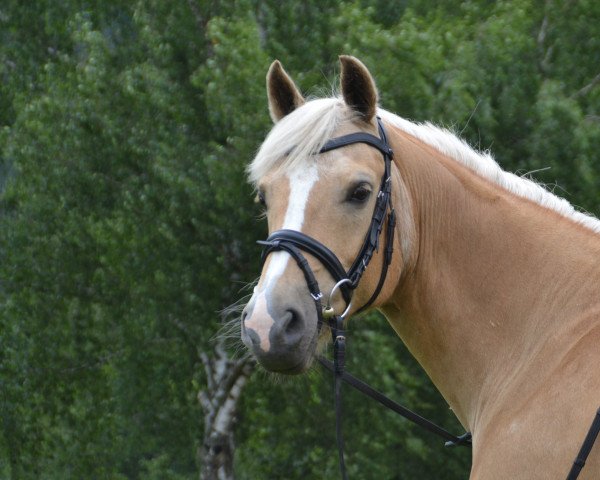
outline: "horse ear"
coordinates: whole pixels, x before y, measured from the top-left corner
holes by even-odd
[[[267,87],[269,110],[274,124],[300,106],[306,102],[293,81],[283,68],[279,61],[275,60],[271,65],[267,74]]]
[[[339,57],[341,65],[341,87],[342,93],[345,103],[358,113],[364,121],[369,122],[376,113],[378,100],[378,93],[373,79],[370,73],[363,63],[354,57],[343,55]]]

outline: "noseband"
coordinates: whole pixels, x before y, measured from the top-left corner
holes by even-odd
[[[392,256],[395,225],[395,213],[391,203],[391,161],[394,153],[388,143],[386,133],[380,118],[377,117],[379,137],[365,132],[358,132],[331,139],[317,153],[324,153],[356,143],[364,143],[377,149],[382,153],[384,161],[384,170],[369,229],[355,260],[347,272],[335,254],[319,241],[299,231],[284,229],[275,231],[264,241],[257,242],[265,246],[262,255],[263,264],[270,252],[283,250],[289,253],[303,272],[308,288],[316,306],[319,330],[322,326],[324,317],[329,318],[333,317],[333,310],[323,308],[321,300],[323,296],[313,272],[302,252],[306,252],[318,259],[336,281],[348,308],[351,301],[353,291],[355,290],[373,255],[379,249],[379,241],[388,210],[384,260],[378,284],[370,298],[358,311],[366,309],[375,301],[383,286]]]

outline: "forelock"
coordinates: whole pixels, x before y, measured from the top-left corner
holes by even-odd
[[[289,169],[293,168],[300,162],[308,162],[315,161],[316,155],[342,124],[352,120],[356,116],[345,104],[341,98],[326,98],[322,99],[311,100],[285,117],[276,124],[265,139],[256,156],[248,168],[249,179],[254,185],[271,170],[278,168]]]

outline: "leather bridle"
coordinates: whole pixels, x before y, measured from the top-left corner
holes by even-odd
[[[365,132],[358,132],[331,139],[317,153],[324,153],[353,144],[363,143],[380,150],[384,161],[384,169],[369,228],[356,258],[347,272],[335,254],[319,241],[299,231],[286,229],[274,231],[265,241],[257,242],[264,246],[262,257],[263,263],[272,251],[285,251],[292,256],[303,273],[311,296],[315,303],[319,332],[326,319],[331,331],[334,350],[334,360],[333,364],[337,439],[339,460],[342,478],[347,479],[344,458],[344,446],[342,433],[341,384],[342,380],[347,381],[348,375],[344,376],[345,350],[345,333],[343,329],[344,317],[350,310],[353,291],[358,287],[361,278],[379,246],[382,229],[387,217],[384,258],[379,280],[375,289],[368,301],[356,311],[366,310],[376,300],[384,284],[392,257],[395,226],[395,214],[391,200],[391,164],[393,152],[387,141],[387,136],[381,120],[377,117],[379,137]],[[314,274],[302,252],[308,253],[314,257],[325,267],[336,282],[330,294],[325,309],[322,304],[323,295]],[[337,316],[329,303],[338,287],[346,303],[345,312]],[[328,363],[321,361],[326,367]]]
[[[358,132],[331,139],[320,149],[319,153],[324,153],[356,143],[363,143],[378,149],[383,155],[384,169],[370,225],[361,248],[355,260],[347,272],[335,254],[319,241],[299,231],[284,229],[275,231],[264,241],[257,242],[265,247],[262,254],[263,263],[271,252],[281,250],[288,252],[294,259],[304,274],[311,295],[316,305],[319,330],[323,323],[323,307],[321,301],[323,296],[315,277],[302,252],[306,252],[318,259],[331,275],[339,287],[347,306],[351,303],[352,295],[374,254],[378,250],[381,233],[387,217],[384,259],[379,281],[371,297],[357,312],[364,310],[375,301],[383,286],[392,257],[395,226],[395,214],[391,201],[391,162],[394,154],[388,143],[386,134],[381,119],[377,117],[379,137],[365,132]]]

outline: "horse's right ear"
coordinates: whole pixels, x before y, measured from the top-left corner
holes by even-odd
[[[279,61],[275,60],[270,66],[266,79],[269,109],[274,124],[300,106],[306,102],[293,81],[283,68]]]
[[[341,64],[341,76],[340,80],[342,93],[345,103],[353,109],[366,122],[370,122],[372,118],[376,115],[378,99],[378,93],[373,78],[364,64],[354,57],[345,55],[339,57]]]

